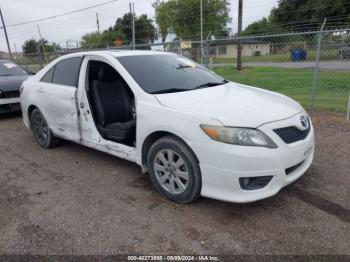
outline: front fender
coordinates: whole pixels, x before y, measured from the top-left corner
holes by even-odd
[[[149,136],[156,132],[163,132],[175,135],[181,139],[191,148],[191,143],[207,142],[211,139],[201,130],[200,125],[202,124],[217,125],[223,125],[216,119],[197,115],[193,113],[181,111],[163,106],[158,103],[148,103],[140,102],[137,106],[137,135],[136,139],[137,145],[137,163],[142,166],[142,150],[144,143]]]

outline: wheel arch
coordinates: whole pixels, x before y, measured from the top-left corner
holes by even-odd
[[[27,111],[28,115],[28,120],[30,125],[31,120],[31,118],[30,120],[32,112],[36,109],[38,109],[38,107],[34,105],[30,105],[28,108],[28,113]]]
[[[191,147],[179,136],[171,132],[167,131],[155,131],[147,136],[144,140],[142,145],[141,152],[141,162],[142,172],[145,173],[148,171],[147,160],[148,154],[151,147],[154,143],[163,137],[170,136],[172,136],[179,140],[186,145],[193,154],[198,163],[199,163],[199,161],[196,155],[193,151]]]

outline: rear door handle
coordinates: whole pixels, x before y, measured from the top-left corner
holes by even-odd
[[[40,88],[36,91],[39,93],[44,93],[44,91],[43,87],[38,87]]]

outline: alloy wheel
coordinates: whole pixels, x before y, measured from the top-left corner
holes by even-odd
[[[154,163],[154,169],[156,176],[156,178],[160,185],[168,192],[172,194],[180,194],[184,192],[188,186],[190,177],[189,175],[188,168],[183,158],[173,150],[169,149],[165,149],[158,152],[155,158]]]
[[[49,131],[48,127],[44,119],[40,113],[34,112],[31,121],[32,128],[37,139],[39,143],[43,145],[47,143],[47,142]]]

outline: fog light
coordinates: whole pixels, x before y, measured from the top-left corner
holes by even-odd
[[[242,182],[240,181],[242,186],[247,187],[249,185],[250,181],[250,179],[248,178],[243,178],[239,179],[243,181]]]
[[[239,182],[242,189],[245,190],[255,190],[260,189],[264,187],[270,182],[273,177],[274,176],[263,176],[259,177],[245,177],[239,178]]]

